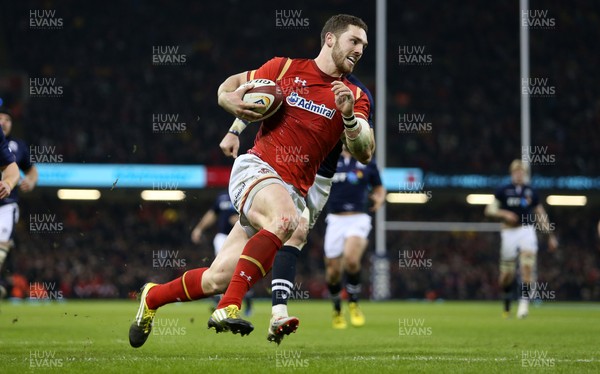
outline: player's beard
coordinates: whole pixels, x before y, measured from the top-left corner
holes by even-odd
[[[332,50],[332,58],[335,65],[338,71],[339,71],[343,74],[348,74],[352,73],[353,65],[350,65],[350,68],[347,67],[346,62],[347,55],[344,54],[337,39]]]

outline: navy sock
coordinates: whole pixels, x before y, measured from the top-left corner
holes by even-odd
[[[510,307],[512,296],[512,281],[511,283],[503,288],[504,312],[510,312]]]
[[[357,302],[359,298],[361,290],[361,274],[360,269],[357,273],[351,274],[346,272],[346,290],[349,296],[349,302]]]
[[[277,305],[284,304],[286,305],[294,287],[294,283],[296,272],[296,266],[297,260],[300,254],[300,250],[292,246],[284,245],[277,253],[275,257],[272,269],[272,305]]]
[[[334,310],[338,312],[342,311],[341,310],[341,296],[340,298],[341,284],[339,283],[335,284],[328,284],[328,288],[334,305]]]

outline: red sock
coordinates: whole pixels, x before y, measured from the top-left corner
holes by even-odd
[[[241,308],[242,299],[250,288],[254,284],[265,276],[271,269],[277,251],[281,248],[283,244],[277,236],[263,228],[249,240],[244,248],[236,267],[231,281],[217,308],[223,308],[229,305],[236,305]]]
[[[146,297],[146,303],[148,307],[153,310],[167,304],[179,301],[190,301],[200,299],[205,297],[201,284],[203,273],[209,268],[198,268],[187,271],[180,277],[167,283],[158,285],[151,288]]]

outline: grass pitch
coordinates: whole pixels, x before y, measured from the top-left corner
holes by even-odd
[[[76,373],[120,373],[131,372],[154,373],[267,373],[271,372],[350,373],[449,373],[466,372],[479,373],[550,372],[573,373],[600,372],[600,304],[548,302],[538,307],[532,306],[527,320],[502,319],[500,302],[448,302],[438,303],[408,302],[360,303],[368,321],[365,327],[334,330],[330,327],[331,307],[326,301],[291,301],[290,308],[301,322],[298,332],[285,338],[280,346],[266,341],[266,334],[270,311],[270,301],[258,301],[251,319],[256,330],[248,336],[242,337],[228,333],[218,335],[206,328],[209,302],[198,302],[170,305],[159,310],[152,335],[143,347],[134,350],[128,344],[128,329],[139,304],[133,301],[68,301],[64,302],[11,304],[5,301],[0,304],[0,373],[15,373],[69,372]]]

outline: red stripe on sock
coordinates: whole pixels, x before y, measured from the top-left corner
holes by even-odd
[[[200,299],[206,297],[201,287],[202,275],[209,268],[200,268],[187,271],[183,276],[175,279],[167,283],[154,286],[148,293],[146,297],[146,302],[148,307],[153,310],[170,303],[181,301],[182,302]],[[185,290],[186,288],[190,298],[186,294]],[[185,289],[183,283],[185,279]]]
[[[253,262],[244,258],[240,258],[235,269],[232,279],[228,287],[226,292],[216,308],[223,308],[229,305],[237,305],[240,309],[243,298],[251,286],[263,277],[261,269]],[[261,264],[266,274],[270,271],[276,254],[283,244],[277,236],[263,228],[247,242],[242,254],[255,260]]]

